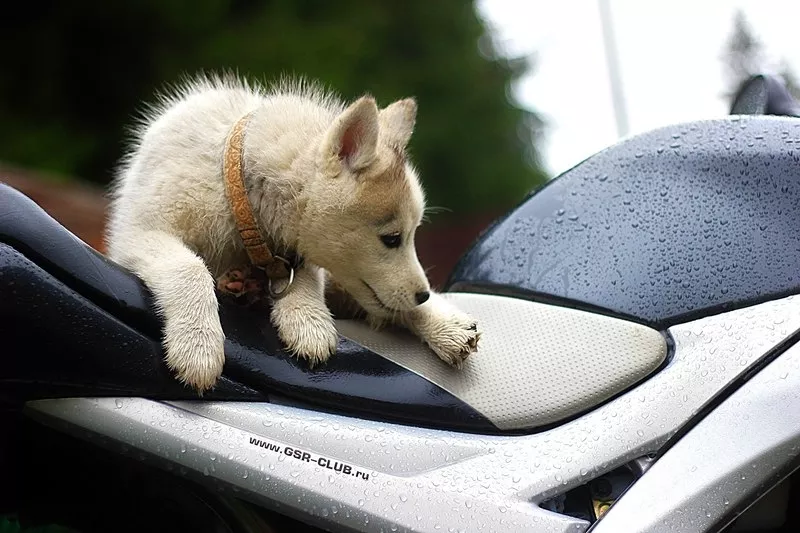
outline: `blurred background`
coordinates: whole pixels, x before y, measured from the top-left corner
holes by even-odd
[[[441,284],[462,252],[485,226],[541,184],[622,137],[675,122],[726,115],[732,94],[751,73],[779,73],[796,93],[795,70],[800,64],[796,25],[800,4],[788,1],[674,0],[666,4],[628,0],[477,0],[394,1],[318,0],[70,0],[43,0],[7,5],[0,23],[0,180],[19,188],[90,245],[102,251],[105,191],[122,150],[131,116],[161,88],[199,70],[236,69],[239,73],[267,81],[287,72],[315,77],[349,99],[371,91],[382,105],[402,96],[415,95],[421,107],[411,149],[432,206],[439,208],[418,234],[419,253],[435,285]]]

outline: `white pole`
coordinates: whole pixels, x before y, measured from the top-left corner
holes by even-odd
[[[629,127],[624,95],[622,85],[621,76],[613,28],[610,4],[610,0],[598,0],[600,17],[603,34],[604,46],[605,50],[616,125],[618,137],[625,137],[628,133]]]

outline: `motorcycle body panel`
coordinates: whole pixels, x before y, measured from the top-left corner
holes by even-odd
[[[333,531],[410,531],[434,533],[441,530],[567,532],[586,530],[589,522],[541,508],[540,503],[577,487],[602,474],[658,450],[708,403],[738,378],[758,368],[766,356],[792,364],[799,350],[795,348],[781,357],[782,346],[791,345],[800,326],[800,299],[791,297],[669,328],[676,344],[673,358],[664,369],[631,391],[570,422],[530,436],[487,436],[385,423],[265,403],[177,401],[163,402],[139,398],[91,398],[30,401],[27,410],[45,422],[94,442],[142,454],[177,473],[233,487],[267,507],[315,523]],[[753,422],[746,430],[757,433],[773,398],[769,387],[760,386],[751,404],[739,405],[738,415]],[[764,470],[737,484],[737,491],[753,496],[762,486]],[[770,450],[785,444],[786,431],[800,437],[800,428],[791,427],[774,435]],[[662,507],[682,505],[683,501],[664,500]],[[653,465],[639,481],[658,473]]]
[[[799,292],[800,234],[797,230],[800,217],[800,121],[787,117],[728,117],[666,127],[628,139],[597,154],[553,180],[486,231],[461,260],[448,282],[449,289],[500,293],[541,300],[549,299],[662,327],[738,307]]]
[[[437,378],[424,366],[385,350],[389,338],[347,333],[328,366],[313,371],[285,353],[267,315],[258,316],[227,300],[220,302],[227,360],[222,384],[203,401],[175,383],[161,360],[160,325],[145,287],[129,273],[87,248],[19,193],[0,185],[0,222],[0,317],[11,326],[0,366],[0,385],[36,419],[87,440],[159,465],[169,471],[239,494],[264,506],[332,531],[585,531],[592,521],[559,506],[565,496],[618,467],[636,464],[638,480],[591,529],[602,532],[630,524],[633,531],[662,531],[665,522],[679,527],[675,512],[685,507],[698,531],[709,531],[731,520],[795,467],[800,429],[774,406],[794,406],[796,342],[800,324],[799,231],[800,122],[774,117],[735,117],[665,128],[626,140],[594,156],[552,181],[490,227],[464,256],[448,283],[448,296],[474,302],[478,293],[536,305],[614,319],[626,331],[658,335],[664,351],[645,369],[602,397],[544,423],[507,427],[451,381]],[[610,380],[590,336],[576,329],[586,359],[571,355],[571,379]],[[561,364],[568,359],[555,343],[542,343],[525,355],[529,365]],[[734,452],[714,455],[726,436],[744,444]],[[624,349],[606,358],[631,356]],[[519,393],[514,402],[534,401]]]

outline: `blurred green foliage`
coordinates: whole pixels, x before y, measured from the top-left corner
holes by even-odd
[[[17,2],[0,17],[0,59],[3,71],[0,83],[0,160],[107,184],[124,146],[125,130],[137,108],[160,88],[198,70],[238,69],[238,73],[266,80],[291,72],[319,79],[349,99],[371,91],[382,106],[405,95],[417,96],[420,106],[416,132],[410,149],[422,176],[431,204],[459,212],[509,206],[544,180],[534,147],[541,122],[533,115],[509,103],[510,84],[528,68],[528,61],[500,58],[471,2],[463,0],[395,1],[315,0],[43,0],[35,2]]]
[[[728,35],[722,57],[727,87],[724,96],[732,106],[736,96],[750,78],[755,75],[766,74],[773,74],[780,77],[793,97],[800,99],[800,82],[788,61],[783,57],[777,65],[772,64],[764,52],[764,45],[756,33],[742,10],[737,10],[734,15],[732,32]]]

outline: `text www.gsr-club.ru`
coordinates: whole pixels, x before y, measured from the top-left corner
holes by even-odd
[[[249,437],[249,444],[255,446],[263,448],[274,453],[286,455],[295,459],[310,463],[314,463],[323,468],[329,469],[341,474],[356,477],[365,480],[369,480],[369,474],[361,471],[350,465],[339,461],[287,446],[283,446],[254,437]]]

